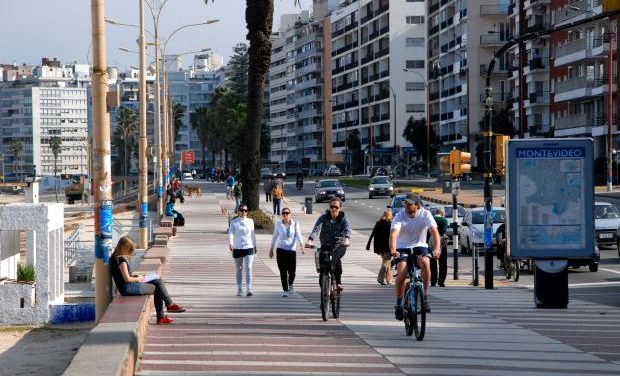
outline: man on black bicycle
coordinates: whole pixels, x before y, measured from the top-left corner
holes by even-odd
[[[342,291],[342,285],[341,281],[342,269],[341,259],[344,255],[350,243],[351,228],[345,214],[342,210],[342,199],[335,197],[330,200],[330,208],[323,214],[319,217],[306,243],[306,247],[310,247],[315,237],[320,233],[320,241],[322,249],[334,249],[334,256],[335,262],[334,275],[338,288]]]
[[[406,270],[407,256],[412,254],[416,256],[430,256],[427,241],[427,233],[430,232],[433,246],[432,256],[436,258],[440,256],[440,236],[437,228],[437,224],[431,213],[422,206],[419,196],[412,194],[408,194],[404,201],[406,207],[395,215],[392,222],[389,242],[391,254],[395,257],[398,273],[396,281],[396,297],[395,316],[397,320],[403,320],[403,310],[402,303],[407,275]],[[420,257],[417,262],[418,266],[421,270],[424,283],[425,296],[428,290],[430,282],[430,262],[428,257]],[[430,306],[425,298],[425,310],[430,313]]]

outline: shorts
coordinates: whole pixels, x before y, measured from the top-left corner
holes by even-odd
[[[409,255],[422,256],[430,257],[430,252],[428,247],[413,247],[411,248],[398,248],[396,251],[400,253],[400,256],[394,258],[394,264],[397,264],[401,262],[407,261]]]

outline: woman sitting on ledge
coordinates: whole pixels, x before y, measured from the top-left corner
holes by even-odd
[[[153,280],[142,275],[132,275],[129,265],[128,259],[132,256],[135,250],[135,245],[130,236],[126,235],[119,239],[117,246],[115,248],[110,261],[111,272],[116,285],[120,294],[124,296],[154,295],[154,301],[157,317],[157,325],[172,324],[174,321],[164,314],[163,303],[165,302],[168,312],[178,313],[186,311],[183,307],[173,303],[169,295],[163,280],[156,275],[150,275],[147,277],[157,277]]]

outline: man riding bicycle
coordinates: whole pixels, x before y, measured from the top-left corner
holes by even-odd
[[[341,281],[342,269],[341,258],[343,257],[350,242],[351,229],[344,212],[342,210],[342,199],[335,197],[330,200],[330,208],[323,214],[319,217],[306,243],[306,247],[311,247],[315,237],[320,233],[320,238],[321,248],[325,250],[333,249],[335,262],[334,275],[338,289],[342,291],[342,285]]]
[[[426,241],[428,232],[430,232],[433,246],[432,256],[438,258],[440,254],[440,236],[437,228],[437,224],[430,212],[421,206],[421,200],[418,195],[408,194],[404,201],[406,206],[392,220],[389,243],[391,254],[396,258],[398,275],[396,281],[396,297],[395,316],[397,320],[403,320],[403,310],[402,303],[405,286],[407,259],[408,255],[421,256],[428,256],[417,258],[418,267],[422,270],[422,275],[424,282],[424,290],[426,296],[430,282],[430,266],[428,245]],[[424,299],[424,309],[430,313],[430,307],[428,299]]]

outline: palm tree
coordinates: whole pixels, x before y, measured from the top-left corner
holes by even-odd
[[[138,118],[136,113],[134,110],[127,108],[123,108],[118,112],[116,135],[122,141],[123,147],[122,157],[123,165],[123,172],[124,176],[128,176],[128,156],[131,157],[136,132],[138,125]],[[128,151],[128,144],[130,149]]]
[[[206,149],[209,138],[208,125],[208,107],[199,107],[194,112],[190,114],[190,123],[191,127],[197,134],[201,144],[201,151],[202,165],[203,173],[206,169]]]
[[[51,137],[49,140],[49,146],[54,157],[54,177],[57,177],[57,160],[59,155],[62,150],[62,141],[60,137]],[[56,181],[55,186],[55,190],[56,202],[59,202],[58,193],[58,184]]]
[[[248,32],[246,37],[249,41],[249,60],[247,98],[247,116],[244,129],[245,139],[243,144],[246,151],[245,156],[241,161],[241,178],[243,190],[243,196],[250,210],[257,210],[259,206],[259,182],[261,129],[263,116],[263,106],[265,83],[265,76],[269,69],[271,61],[271,43],[270,39],[272,31],[274,4],[273,0],[246,0],[245,18]],[[300,0],[293,0],[296,5]],[[205,0],[206,4],[210,0]]]
[[[14,157],[13,166],[13,171],[17,177],[17,172],[18,166],[22,165],[21,164],[21,154],[23,150],[23,143],[21,140],[17,139],[13,139],[10,143],[9,147]]]

